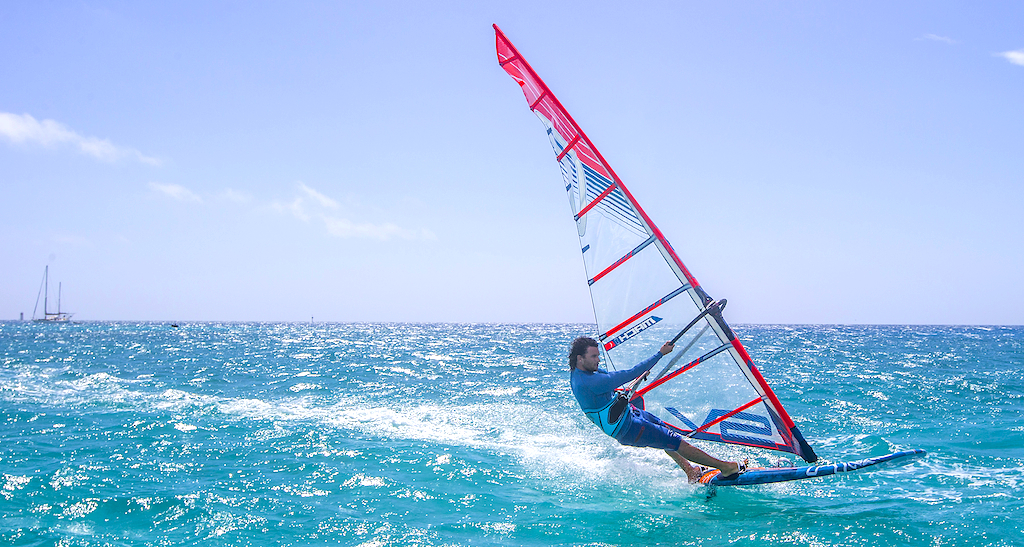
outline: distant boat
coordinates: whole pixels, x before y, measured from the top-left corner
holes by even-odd
[[[48,265],[44,270],[44,276],[40,291],[37,295],[37,300],[33,312],[32,320],[36,322],[69,322],[73,313],[61,312],[61,283],[58,284],[58,308],[56,312],[48,312]],[[42,296],[44,301],[44,312],[41,318],[36,318],[36,313],[40,296]]]

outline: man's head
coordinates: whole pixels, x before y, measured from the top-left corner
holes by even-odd
[[[570,369],[574,369],[578,368],[586,372],[593,372],[597,370],[599,362],[599,346],[597,341],[592,338],[580,336],[573,341],[569,357],[569,363]]]

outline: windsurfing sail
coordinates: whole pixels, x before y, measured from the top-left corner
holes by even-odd
[[[599,332],[598,337],[608,367],[615,369],[629,368],[654,353],[663,343],[679,334],[676,351],[658,363],[649,383],[633,393],[634,404],[640,404],[687,437],[776,450],[797,454],[809,463],[818,459],[721,314],[725,304],[709,297],[586,134],[496,24],[494,25],[498,63],[521,87],[530,108],[544,125],[561,171],[579,238]]]

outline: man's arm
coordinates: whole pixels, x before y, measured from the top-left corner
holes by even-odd
[[[630,369],[611,372],[604,374],[595,375],[590,386],[593,391],[599,393],[612,391],[616,388],[638,377],[652,368],[662,356],[662,352],[658,352]]]
[[[597,392],[606,392],[611,391],[620,386],[637,378],[651,369],[659,361],[661,357],[673,351],[674,345],[670,342],[665,342],[657,353],[633,367],[633,368],[621,371],[610,372],[594,382],[593,388]]]

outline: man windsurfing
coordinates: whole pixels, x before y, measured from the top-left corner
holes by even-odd
[[[682,468],[691,482],[697,482],[702,473],[689,462],[719,469],[723,478],[731,478],[744,470],[738,462],[720,460],[689,444],[676,432],[654,415],[621,400],[615,390],[621,386],[640,377],[653,368],[661,357],[673,351],[673,342],[667,342],[652,356],[628,370],[608,372],[599,368],[600,353],[597,341],[589,337],[579,337],[572,343],[569,359],[571,389],[585,415],[606,433],[624,445],[662,449]]]

